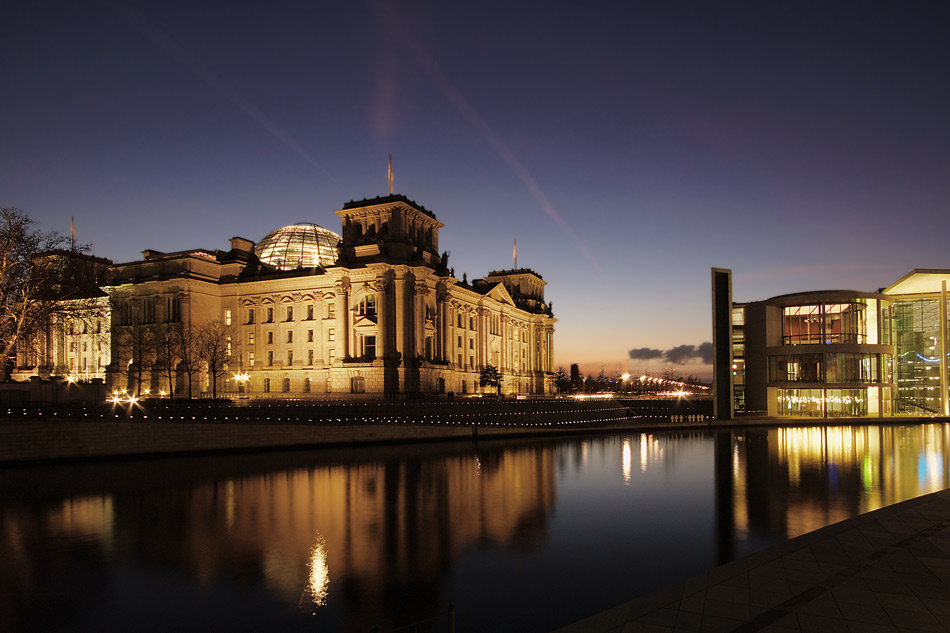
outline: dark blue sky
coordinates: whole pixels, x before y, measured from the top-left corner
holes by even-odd
[[[94,253],[118,261],[136,260],[143,249],[227,248],[231,235],[257,240],[279,225],[308,220],[339,231],[337,211],[346,201],[387,193],[386,159],[392,152],[397,191],[432,209],[445,225],[440,240],[459,276],[477,277],[512,264],[512,241],[518,239],[518,263],[542,273],[558,319],[557,364],[581,363],[585,371],[647,368],[643,362],[627,363],[627,349],[702,343],[710,338],[709,267],[733,268],[736,300],[752,300],[794,291],[829,288],[878,289],[914,268],[950,268],[947,250],[950,159],[950,10],[945,2],[654,2],[143,2],[5,2],[0,47],[0,205],[20,207],[48,227],[66,234],[75,215],[78,240],[94,243]]]

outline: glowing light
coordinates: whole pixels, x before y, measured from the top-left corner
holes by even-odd
[[[574,394],[573,398],[578,400],[593,399],[610,399],[614,397],[614,394],[610,393],[599,393],[597,394]]]
[[[70,383],[75,383],[77,379],[73,376],[71,375],[67,375],[66,378],[67,382]]]
[[[624,438],[622,448],[622,469],[624,484],[626,485],[630,485],[631,479],[632,453],[631,443],[629,438]]]
[[[321,535],[317,534],[316,542],[312,548],[309,563],[309,587],[313,603],[316,607],[325,605],[328,592],[329,578],[329,572],[327,562],[327,556],[326,543],[324,539]]]

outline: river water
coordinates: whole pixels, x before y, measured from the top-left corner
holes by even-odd
[[[447,606],[453,603],[458,633],[490,631],[543,632],[562,626],[732,559],[854,515],[947,487],[950,425],[817,427],[685,433],[636,433],[553,440],[418,445],[45,467],[0,469],[0,631],[321,631],[368,632],[376,625],[386,632],[417,623],[417,631],[446,631]]]

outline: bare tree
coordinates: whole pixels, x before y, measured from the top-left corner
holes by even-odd
[[[206,369],[209,375],[212,387],[212,397],[216,399],[218,378],[224,371],[225,366],[230,360],[230,353],[229,344],[231,339],[232,329],[219,320],[212,319],[204,322],[196,331],[195,338],[199,357],[205,364]]]
[[[178,348],[177,352],[178,362],[178,368],[184,372],[187,378],[187,397],[191,398],[193,394],[193,385],[195,377],[199,372],[203,363],[198,342],[197,330],[182,327],[181,335],[178,339]]]
[[[164,322],[152,326],[152,334],[154,342],[156,362],[165,376],[169,386],[169,396],[174,398],[176,381],[177,365],[179,361],[183,335],[182,324],[177,322]]]
[[[119,371],[127,377],[128,388],[136,395],[141,394],[144,377],[147,369],[151,369],[155,351],[155,341],[152,329],[146,325],[133,321],[133,323],[120,327],[117,339],[117,347],[116,354],[118,362]]]
[[[77,246],[55,232],[34,231],[35,222],[22,211],[15,208],[0,208],[0,377],[7,378],[9,361],[14,360],[18,348],[35,345],[37,336],[44,333],[48,334],[55,323],[63,323],[76,318],[95,319],[102,314],[102,303],[87,294],[90,286],[95,289],[98,275],[95,264],[106,261],[83,255],[88,248],[84,246]]]

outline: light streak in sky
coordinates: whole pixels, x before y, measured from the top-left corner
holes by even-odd
[[[536,180],[505,142],[488,124],[462,94],[445,76],[423,46],[416,40],[410,36],[407,30],[398,19],[389,2],[376,2],[377,6],[385,13],[393,32],[398,33],[402,44],[411,54],[417,63],[455,108],[481,135],[484,139],[522,182],[548,217],[571,238],[600,275],[605,273],[587,246],[554,207]]]
[[[183,66],[229,101],[286,146],[330,179],[338,180],[328,171],[282,127],[268,117],[255,105],[245,98],[241,94],[164,32],[153,24],[142,14],[121,0],[100,0],[107,6],[123,17],[127,22]]]

